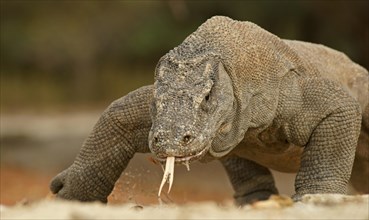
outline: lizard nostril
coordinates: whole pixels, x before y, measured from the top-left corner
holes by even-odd
[[[152,140],[152,144],[154,148],[158,148],[160,144],[160,140],[161,141],[159,137],[158,136],[154,136]]]
[[[185,135],[183,138],[183,142],[186,144],[190,143],[192,140],[192,136],[190,135]]]

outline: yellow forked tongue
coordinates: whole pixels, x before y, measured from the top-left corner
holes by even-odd
[[[161,192],[164,185],[167,181],[169,184],[168,194],[170,192],[173,181],[174,175],[174,171],[175,157],[167,157],[166,162],[166,164],[163,177],[159,190],[158,197],[160,197]]]

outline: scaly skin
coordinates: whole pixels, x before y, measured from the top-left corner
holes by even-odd
[[[161,58],[156,68],[154,85],[141,88],[114,102],[104,113],[87,139],[75,161],[70,167],[54,178],[50,188],[58,197],[86,201],[99,200],[105,202],[116,181],[136,152],[152,152],[160,162],[172,156],[178,164],[184,160],[199,160],[204,162],[215,159],[220,159],[228,174],[235,191],[235,201],[240,205],[267,198],[277,192],[269,168],[285,172],[297,172],[295,184],[296,194],[292,197],[298,201],[302,195],[310,193],[345,193],[353,165],[352,182],[354,187],[361,192],[368,193],[369,159],[369,140],[368,72],[341,53],[321,45],[281,39],[250,22],[240,22],[224,17],[217,16],[210,19],[203,24],[180,45]]]
[[[136,152],[148,152],[148,141],[147,137],[151,126],[151,121],[149,111],[149,107],[152,97],[152,86],[147,86],[134,91],[112,103],[99,119],[92,132],[83,144],[82,148],[74,163],[68,168],[55,177],[50,186],[52,192],[57,193],[57,197],[73,200],[88,201],[93,201],[98,200],[107,203],[107,199],[120,175]]]

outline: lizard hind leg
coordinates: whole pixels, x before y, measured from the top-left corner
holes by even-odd
[[[221,160],[222,163],[230,179],[232,185],[235,192],[234,196],[236,204],[240,206],[262,200],[267,200],[270,196],[274,194],[278,194],[278,190],[275,186],[273,177],[270,171],[266,168],[252,161],[239,157],[235,156],[231,156]]]

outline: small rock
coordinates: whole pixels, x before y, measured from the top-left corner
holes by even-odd
[[[272,195],[268,200],[255,202],[250,206],[253,208],[261,209],[266,208],[281,208],[288,207],[293,205],[293,201],[290,197],[281,195]]]
[[[134,205],[136,206],[132,206],[130,209],[137,211],[139,211],[143,210],[143,206],[139,205]]]

